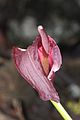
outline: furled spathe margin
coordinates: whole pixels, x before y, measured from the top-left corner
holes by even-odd
[[[37,36],[35,41],[34,41],[32,45],[31,45],[26,49],[22,49],[17,47],[13,47],[12,53],[14,62],[15,62],[16,68],[17,68],[19,72],[30,85],[35,89],[36,89],[39,94],[41,99],[47,101],[45,100],[49,100],[51,99],[58,102],[60,101],[58,94],[55,89],[53,85],[53,82],[50,80],[54,79],[54,74],[60,67],[62,63],[62,61],[60,51],[56,43],[51,37],[46,34],[43,28],[43,26],[42,29],[39,29],[40,27],[39,26],[38,29],[40,35]],[[45,50],[41,52],[44,53],[42,52],[46,52],[46,53],[50,62],[51,59],[52,63],[49,63],[49,71],[48,75],[45,74],[43,69],[41,63],[38,50],[39,50],[40,46],[41,47]]]

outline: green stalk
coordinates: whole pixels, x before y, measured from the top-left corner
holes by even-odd
[[[72,119],[66,111],[61,104],[62,103],[58,103],[52,100],[50,100],[51,102],[60,114],[63,118],[65,120],[72,120]]]

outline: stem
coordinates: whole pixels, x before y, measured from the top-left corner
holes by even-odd
[[[63,118],[65,120],[72,120],[72,119],[66,111],[61,104],[56,102],[52,100],[50,100],[51,102],[55,107],[60,114]]]

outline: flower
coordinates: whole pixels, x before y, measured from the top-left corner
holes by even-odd
[[[62,59],[61,56],[60,51],[55,41],[48,35],[47,34],[42,26],[39,26],[38,29],[39,34],[36,38],[32,45],[31,45],[26,49],[22,49],[17,47],[13,47],[12,53],[14,62],[15,62],[16,67],[19,72],[28,83],[39,93],[41,99],[46,101],[49,100],[53,100],[57,102],[61,101],[60,100],[58,94],[55,89],[53,83],[55,72],[58,71],[62,63]]]

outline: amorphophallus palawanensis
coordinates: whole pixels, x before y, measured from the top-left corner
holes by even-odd
[[[62,63],[62,59],[61,54],[59,48],[54,40],[48,35],[47,34],[42,26],[39,26],[38,29],[39,34],[36,38],[32,45],[30,45],[27,49],[23,49],[16,47],[14,47],[12,51],[13,59],[15,63],[16,67],[19,72],[28,83],[39,93],[41,99],[47,101],[45,100],[50,100],[55,107],[64,119],[65,120],[72,120],[72,119],[60,103],[60,100],[58,94],[55,89],[53,83],[54,85],[54,80],[55,72],[59,70]]]
[[[13,54],[13,58],[15,62],[17,68],[19,72],[30,85],[35,89],[36,89],[39,94],[41,99],[46,101],[51,99],[57,102],[59,102],[59,98],[58,94],[55,89],[53,84],[54,76],[55,72],[59,69],[62,63],[62,60],[59,48],[54,40],[48,35],[47,34],[42,26],[39,26],[38,29],[39,34],[36,38],[32,45],[30,45],[27,49],[23,49],[16,47],[14,47],[12,52]]]

